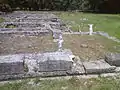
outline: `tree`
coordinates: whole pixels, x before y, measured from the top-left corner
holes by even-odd
[[[99,12],[100,10],[101,5],[103,4],[105,0],[89,0],[90,8],[92,10],[96,12]]]
[[[6,0],[0,0],[0,11],[5,12],[11,12],[12,10],[8,3],[10,1]]]

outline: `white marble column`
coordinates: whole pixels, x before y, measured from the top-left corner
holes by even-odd
[[[64,40],[63,39],[62,34],[59,35],[58,46],[58,51],[61,51],[62,49],[62,45]]]
[[[88,24],[89,26],[89,35],[92,35],[93,33],[93,24]]]

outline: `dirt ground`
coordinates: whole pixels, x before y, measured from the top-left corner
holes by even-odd
[[[105,53],[109,51],[115,51],[114,46],[117,45],[116,43],[108,39],[98,35],[89,36],[87,35],[80,36],[82,35],[63,35],[64,42],[63,43],[63,49],[71,49],[71,50],[75,55],[80,57],[83,60],[96,60],[102,58],[104,58]],[[33,53],[42,52],[57,51],[57,43],[53,42],[53,40],[52,36],[48,35],[49,36],[27,36],[9,35],[0,35],[0,55],[7,54],[25,53]]]
[[[99,59],[104,58],[105,53],[109,51],[115,51],[113,47],[114,47],[115,44],[116,46],[116,42],[114,42],[104,37],[97,35],[90,36],[86,35],[64,35],[64,48],[68,48],[71,49],[74,54],[78,56],[83,60],[95,60]]]
[[[0,35],[0,52],[1,56],[3,54],[8,54],[23,53],[30,53],[35,52],[33,53],[38,52],[55,51],[57,48],[57,44],[53,42],[52,37],[53,36],[25,36],[9,35]]]

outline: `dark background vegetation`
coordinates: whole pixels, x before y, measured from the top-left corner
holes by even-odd
[[[0,0],[0,11],[5,12],[9,12],[15,10],[31,10],[29,11],[35,10],[33,11],[42,10],[51,10],[62,11],[66,11],[70,10],[68,11],[75,10],[89,12],[104,13],[120,13],[120,0]]]

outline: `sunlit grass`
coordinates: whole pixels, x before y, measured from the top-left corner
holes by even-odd
[[[64,23],[66,23],[72,26],[71,28],[75,31],[78,31],[79,29],[82,31],[88,31],[89,27],[88,28],[88,24],[94,24],[93,29],[94,27],[94,31],[104,31],[108,33],[113,36],[118,37],[116,38],[120,38],[120,15],[118,14],[95,14],[89,13],[73,12],[74,13],[68,12],[62,12],[58,14],[57,14],[62,20],[63,18]],[[80,28],[79,27],[80,24]]]
[[[69,79],[61,79],[45,80],[40,80],[39,78],[30,80],[24,80],[21,82],[7,83],[3,85],[0,85],[0,90],[120,90],[120,79],[119,77],[115,78],[111,77],[105,78],[101,77],[97,78],[85,79],[80,78],[78,79],[77,77],[73,77]],[[32,84],[28,84],[28,83],[32,81]],[[37,84],[36,82],[37,80]]]

